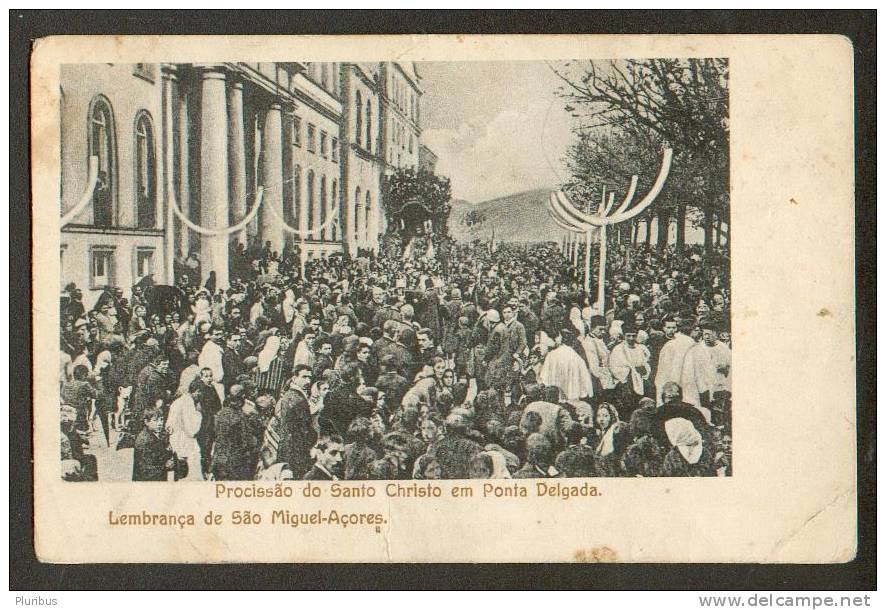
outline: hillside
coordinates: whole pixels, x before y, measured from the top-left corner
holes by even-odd
[[[537,189],[517,193],[478,203],[474,203],[463,200],[452,200],[452,210],[449,221],[450,233],[458,241],[469,241],[475,238],[489,240],[493,225],[495,228],[495,239],[512,242],[559,241],[563,231],[551,219],[547,210],[546,203],[551,193],[551,189]],[[461,222],[463,215],[470,210],[477,210],[485,213],[487,220],[482,228],[473,235]],[[703,233],[701,229],[692,225],[691,219],[687,218],[685,239],[687,244],[703,244]],[[672,228],[669,243],[674,245],[676,237]],[[640,225],[644,227],[640,235],[640,239],[645,239],[645,225]],[[653,230],[653,239],[657,237],[657,232]]]
[[[546,202],[551,193],[551,189],[538,189],[511,194],[503,197],[476,203],[460,200],[453,200],[449,224],[450,234],[459,241],[468,241],[474,238],[488,239],[494,226],[496,240],[519,242],[558,240],[561,232],[557,226],[550,218],[546,208]],[[485,214],[487,219],[481,230],[472,235],[461,222],[463,215],[471,210],[478,210]]]

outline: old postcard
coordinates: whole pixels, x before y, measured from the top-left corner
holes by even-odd
[[[44,562],[846,562],[856,551],[856,452],[852,46],[839,36],[715,36],[58,37],[37,41],[32,62],[33,145],[35,534],[37,555]]]

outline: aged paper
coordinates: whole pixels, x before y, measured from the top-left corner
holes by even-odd
[[[849,562],[856,554],[855,304],[852,44],[838,36],[388,36],[291,37],[57,37],[37,41],[32,61],[34,308],[34,454],[36,555],[44,562]],[[524,411],[510,421],[523,436],[510,452],[489,447],[501,433],[472,433],[489,459],[470,451],[461,471],[430,449],[442,436],[425,439],[418,468],[407,444],[385,436],[362,476],[345,477],[354,459],[353,417],[303,386],[306,440],[274,439],[274,449],[302,444],[304,462],[293,480],[276,476],[264,445],[243,449],[220,441],[247,424],[242,400],[231,408],[227,348],[243,355],[240,372],[279,397],[313,373],[313,383],[341,366],[314,367],[324,343],[311,342],[310,366],[298,366],[298,295],[274,279],[286,264],[269,250],[298,251],[295,268],[339,295],[308,303],[304,322],[339,325],[311,336],[353,337],[357,400],[377,401],[359,352],[386,317],[371,319],[361,331],[340,296],[377,293],[396,306],[400,325],[419,319],[416,349],[439,393],[415,402],[420,416],[451,432],[479,413],[477,391],[488,385],[509,406],[516,391],[510,383],[530,369],[535,334],[512,355],[504,348],[506,381],[479,369],[477,349],[461,370],[458,351],[469,338],[448,335],[445,321],[425,354],[430,298],[443,307],[454,300],[452,270],[430,262],[443,258],[431,195],[409,199],[392,215],[391,179],[406,169],[447,176],[453,183],[449,231],[465,244],[476,238],[488,251],[483,260],[516,260],[530,269],[537,252],[529,241],[559,253],[573,290],[585,296],[576,321],[564,307],[535,372],[540,379],[557,348],[588,339],[597,313],[607,314],[612,385],[574,390],[559,383],[561,412],[587,433],[580,445],[596,455],[595,477],[555,477],[552,446]],[[624,183],[569,185],[568,157],[576,126],[562,117],[583,109],[562,95],[557,103],[533,97],[540,81],[572,70],[630,70],[641,60],[678,57],[679,66],[719,66],[728,98],[727,164],[717,247],[731,261],[725,280],[694,296],[690,312],[678,311],[701,347],[729,344],[729,365],[716,364],[710,385],[683,371],[681,398],[708,420],[661,427],[665,460],[687,472],[711,458],[710,475],[671,477],[656,461],[655,474],[632,471],[622,458],[604,470],[619,435],[635,432],[598,416],[601,395],[627,410],[662,400],[649,368],[632,360],[637,331],[653,330],[646,314],[618,330],[621,295],[631,312],[631,283],[607,275],[601,308],[597,275],[607,226],[610,265],[653,250],[649,221],[620,232],[616,223],[634,208],[626,191],[631,173],[638,175],[634,205],[665,205],[669,186],[697,166],[713,166],[715,154],[694,156],[689,164],[680,141],[655,140],[661,151],[645,167],[628,171]],[[193,360],[194,375],[216,391],[215,449],[204,443],[210,395],[178,377],[163,399],[149,394],[151,365],[163,375],[177,363],[148,356],[93,416],[113,368],[115,338],[165,349],[168,329],[204,336],[183,350],[178,374]],[[479,352],[494,370],[498,361],[484,353],[509,341],[525,295],[504,264],[470,266],[484,273],[465,292],[486,284],[498,301],[476,306],[486,333]],[[213,311],[212,293],[230,288],[238,273],[270,287],[254,311]],[[146,276],[170,290],[194,268],[209,297],[187,300],[174,323],[157,287],[133,292]],[[549,191],[566,207],[490,207],[472,217],[464,199],[491,202],[517,191]],[[382,235],[404,235],[397,257],[406,272],[360,284],[385,259]],[[367,413],[367,424],[404,426],[399,404]],[[255,268],[236,269],[237,243],[267,251]],[[728,431],[730,459],[697,429]],[[70,422],[84,425],[85,456],[70,448]],[[446,389],[445,369],[465,378],[469,398]],[[85,310],[63,320],[58,292],[64,292],[62,314],[78,290]],[[723,98],[706,97],[692,112],[712,117]],[[672,88],[680,100],[705,74],[688,69],[690,81]],[[339,274],[335,262],[345,249],[357,273]],[[516,467],[496,478],[506,456],[525,451]],[[731,421],[718,410],[728,375]],[[486,475],[436,479],[422,469]],[[121,443],[128,415],[139,418],[129,444]],[[471,117],[464,104],[487,104],[497,111]],[[127,325],[120,324],[121,294],[132,305]],[[254,450],[247,474],[233,457]]]

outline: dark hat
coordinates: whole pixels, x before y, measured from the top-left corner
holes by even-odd
[[[711,316],[703,316],[699,321],[699,326],[704,330],[711,330],[717,332],[719,332],[721,325],[715,317]]]
[[[604,316],[597,315],[593,315],[590,320],[591,327],[606,326],[606,320]]]
[[[636,323],[632,320],[626,320],[622,325],[622,330],[623,334],[636,334],[638,330]]]

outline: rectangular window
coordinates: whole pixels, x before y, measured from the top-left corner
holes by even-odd
[[[327,158],[328,154],[327,145],[327,133],[321,130],[320,135],[320,153],[322,157]]]
[[[315,133],[316,129],[314,125],[308,123],[307,130],[307,150],[312,153],[316,152]]]
[[[301,118],[297,116],[293,117],[293,142],[294,146],[298,147],[302,147],[302,133]]]
[[[114,281],[114,249],[111,247],[96,247],[91,250],[90,263],[90,288],[95,289],[99,289],[107,285],[113,285]]]
[[[135,252],[135,278],[140,279],[154,273],[154,248],[146,248],[138,247]]]
[[[333,137],[331,144],[331,160],[334,162],[338,162],[338,151],[339,143],[337,138]]]

